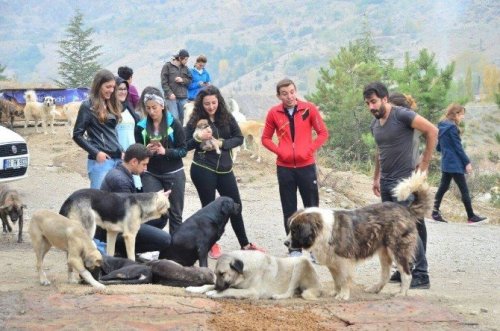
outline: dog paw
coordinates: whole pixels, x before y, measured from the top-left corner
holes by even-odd
[[[335,299],[341,301],[345,301],[349,300],[350,295],[347,293],[343,293],[342,292],[338,293],[335,297]]]
[[[407,292],[399,292],[395,294],[394,297],[398,298],[399,297],[405,297],[407,296]]]
[[[380,292],[382,288],[377,284],[366,288],[365,291],[368,293],[375,293],[375,294]]]
[[[217,297],[218,292],[215,290],[211,290],[205,293],[208,297],[213,298]]]
[[[49,286],[51,284],[49,280],[47,279],[43,280],[41,280],[40,283],[42,286]]]
[[[204,293],[204,292],[203,288],[202,288],[198,286],[188,286],[190,287],[186,287],[185,290],[186,292],[200,294],[200,293]]]
[[[101,293],[106,291],[106,286],[102,284],[98,283],[98,284],[93,285],[93,287],[96,292],[100,292]]]

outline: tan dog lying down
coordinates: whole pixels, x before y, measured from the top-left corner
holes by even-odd
[[[319,278],[310,260],[306,256],[281,258],[271,256],[258,251],[246,251],[240,250],[224,254],[218,259],[215,270],[216,278],[215,285],[208,285],[187,287],[186,291],[193,293],[204,293],[211,298],[222,298],[226,297],[256,299],[284,299],[293,297],[298,292],[304,299],[313,300],[318,298],[321,293],[320,289]]]
[[[102,263],[102,256],[88,236],[80,222],[69,219],[54,212],[47,210],[38,210],[32,216],[29,227],[29,233],[36,256],[37,261],[36,266],[38,272],[41,285],[49,285],[50,283],[46,276],[42,266],[44,257],[52,246],[67,252],[68,280],[71,283],[78,283],[78,279],[74,272],[76,270],[84,280],[98,290],[104,290],[105,286],[94,279],[89,271],[100,267]]]

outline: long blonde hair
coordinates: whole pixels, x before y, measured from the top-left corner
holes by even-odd
[[[107,121],[108,112],[114,114],[118,122],[122,121],[121,120],[122,105],[117,96],[116,87],[109,100],[102,100],[100,93],[101,86],[110,81],[115,81],[115,77],[111,71],[104,69],[97,71],[94,77],[89,95],[89,97],[93,111],[95,112],[101,124]]]

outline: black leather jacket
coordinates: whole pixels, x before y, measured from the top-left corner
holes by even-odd
[[[73,133],[73,140],[82,148],[89,153],[88,158],[95,160],[97,154],[101,151],[106,153],[112,158],[121,158],[122,152],[123,150],[118,141],[115,128],[117,124],[117,119],[113,116],[109,116],[105,123],[100,123],[96,115],[91,109],[90,100],[87,99],[81,104],[76,121]],[[86,137],[83,136],[86,131]]]

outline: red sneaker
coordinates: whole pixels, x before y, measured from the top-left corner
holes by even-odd
[[[208,256],[212,259],[218,259],[222,254],[220,246],[216,243],[215,243],[210,250]]]
[[[262,248],[260,248],[253,243],[249,243],[247,246],[243,247],[242,246],[242,250],[255,250],[265,253],[267,252]]]

